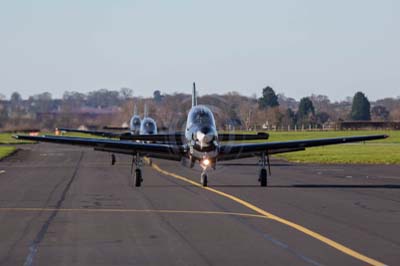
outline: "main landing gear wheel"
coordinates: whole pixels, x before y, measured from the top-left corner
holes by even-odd
[[[201,176],[201,184],[205,187],[207,187],[208,181],[208,177],[206,173],[202,173]]]
[[[136,169],[135,172],[135,185],[136,187],[140,187],[143,180],[142,177],[141,169]]]
[[[267,185],[267,170],[264,168],[260,170],[260,178],[259,176],[260,186],[262,187],[266,187]]]

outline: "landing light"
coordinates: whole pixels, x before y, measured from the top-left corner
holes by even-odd
[[[204,159],[202,162],[203,165],[205,166],[209,166],[210,164],[210,160],[208,159]]]

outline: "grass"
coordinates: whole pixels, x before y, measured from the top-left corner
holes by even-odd
[[[24,140],[18,140],[13,138],[12,136],[16,134],[13,133],[0,133],[0,144],[30,144],[35,142]]]
[[[292,162],[309,163],[336,164],[400,164],[400,131],[330,131],[326,132],[318,131],[313,132],[270,132],[270,137],[269,141],[282,141],[308,139],[324,138],[328,138],[346,136],[364,135],[387,134],[389,138],[374,141],[370,141],[363,143],[355,143],[308,148],[304,151],[287,153],[283,154],[275,155],[275,157],[282,158]]]
[[[16,150],[16,148],[12,146],[0,146],[0,159],[2,159],[6,157]]]

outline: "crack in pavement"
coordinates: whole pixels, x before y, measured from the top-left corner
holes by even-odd
[[[60,198],[57,203],[54,210],[50,215],[46,221],[45,221],[40,230],[33,241],[32,242],[29,248],[29,253],[26,258],[25,261],[24,266],[29,266],[33,265],[34,260],[38,250],[40,244],[44,238],[47,232],[49,227],[57,215],[62,205],[71,186],[77,175],[79,167],[83,157],[84,153],[83,150],[80,155],[79,159],[77,163],[72,176],[63,191]]]

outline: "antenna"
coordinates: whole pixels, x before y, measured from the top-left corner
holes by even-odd
[[[192,107],[197,105],[197,100],[196,87],[195,82],[193,82],[193,86],[192,97]]]
[[[148,116],[148,112],[147,103],[144,103],[144,117],[147,117]]]

